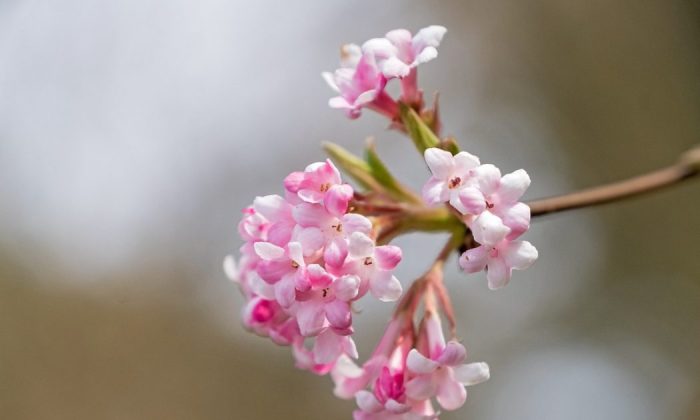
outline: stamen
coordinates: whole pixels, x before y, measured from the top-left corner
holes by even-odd
[[[364,265],[368,266],[373,264],[373,259],[370,257],[366,257],[364,260]]]
[[[448,186],[449,189],[453,189],[461,184],[461,178],[459,177],[454,177],[449,181]]]

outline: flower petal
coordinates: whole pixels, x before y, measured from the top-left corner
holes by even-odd
[[[402,286],[396,277],[392,275],[390,271],[377,270],[369,280],[370,282],[370,291],[378,300],[385,302],[392,302],[398,300],[402,292]]]
[[[343,301],[349,301],[357,296],[359,292],[359,288],[361,281],[359,277],[355,275],[344,275],[336,280],[333,284],[333,288],[336,298]]]
[[[503,209],[501,215],[504,224],[510,228],[511,230],[507,237],[509,239],[514,239],[516,238],[529,229],[531,216],[530,207],[524,203],[520,202],[512,206]]]
[[[366,390],[359,390],[355,396],[356,402],[358,407],[363,411],[367,413],[376,413],[383,410],[383,406],[376,398],[372,393]]]
[[[529,241],[515,241],[508,244],[508,246],[503,250],[503,256],[507,265],[513,269],[524,270],[533,264],[538,259],[538,251]]]
[[[287,275],[275,284],[275,297],[278,302],[282,307],[287,308],[291,306],[295,302],[296,294],[294,276],[292,275]]]
[[[500,218],[489,211],[484,211],[473,221],[470,227],[475,241],[482,245],[486,245],[492,247],[496,246],[500,242],[507,236],[510,230],[503,222]]]
[[[468,273],[473,273],[485,270],[488,260],[488,252],[490,248],[483,246],[478,246],[480,247],[473,248],[466,251],[462,254],[459,260],[459,264],[462,269]]]
[[[360,258],[371,257],[374,253],[375,245],[373,240],[368,236],[360,232],[356,232],[351,234],[349,240],[349,247],[348,245],[349,256],[353,258]]]
[[[254,249],[257,255],[262,259],[268,261],[275,260],[279,259],[283,257],[285,253],[284,249],[278,246],[268,242],[256,242],[254,245]]]
[[[325,314],[328,321],[334,328],[345,329],[351,326],[352,322],[352,317],[350,309],[350,305],[346,302],[337,299],[329,303],[325,304]]]
[[[235,282],[239,282],[239,274],[236,262],[232,255],[227,255],[224,259],[223,264],[223,268],[224,272],[228,279]]]
[[[299,303],[296,316],[301,334],[305,337],[315,336],[319,334],[324,327],[325,322],[324,305],[320,302],[313,300]]]
[[[485,197],[478,188],[472,187],[467,187],[460,190],[458,196],[462,206],[465,210],[465,214],[478,215],[486,209]]]
[[[323,255],[326,266],[333,267],[341,267],[345,261],[347,257],[348,253],[348,246],[344,238],[340,238],[332,241],[325,247]]]
[[[419,375],[408,381],[405,386],[405,394],[412,399],[420,401],[428,399],[434,396],[437,390],[437,386],[433,380],[433,374],[424,374],[423,375]]]
[[[333,276],[326,272],[326,271],[321,265],[317,264],[311,264],[307,266],[306,272],[311,285],[314,289],[319,290],[325,288],[329,286],[333,283]]]
[[[460,366],[454,368],[455,379],[461,383],[468,386],[482,383],[490,378],[490,372],[489,367],[486,363],[480,362],[475,363],[471,363]]]
[[[495,192],[499,188],[501,177],[500,170],[495,166],[491,164],[484,164],[475,169],[474,171],[478,182],[479,188],[485,196],[487,196]]]
[[[454,156],[455,168],[456,173],[462,176],[467,176],[471,170],[476,168],[480,165],[480,161],[478,157],[469,153],[463,150]]]
[[[313,347],[314,361],[319,364],[326,364],[334,362],[339,357],[342,352],[342,337],[337,335],[331,329],[327,329],[317,336]]]
[[[456,341],[449,341],[446,345],[442,353],[436,361],[442,365],[453,366],[462,365],[467,356],[466,349],[462,344]]]
[[[427,181],[422,190],[422,199],[430,206],[434,206],[440,203],[447,202],[450,197],[450,192],[445,181],[433,176]]]
[[[353,196],[353,188],[347,184],[343,184],[339,185],[333,185],[326,193],[324,199],[324,205],[327,211],[331,214],[338,216],[345,214],[347,210],[349,201]]]
[[[531,181],[529,176],[525,170],[520,169],[505,175],[501,179],[498,194],[502,203],[515,203],[520,199],[530,185]]]
[[[350,235],[355,232],[359,232],[363,233],[367,235],[371,232],[372,224],[370,220],[366,217],[362,215],[355,213],[348,213],[342,217],[342,223],[344,232],[348,235]]]
[[[451,175],[455,166],[454,156],[449,152],[438,148],[429,148],[425,150],[424,155],[425,161],[434,177],[445,180]]]
[[[438,403],[446,410],[455,410],[461,407],[466,400],[467,394],[465,387],[454,378],[454,374],[451,368],[448,368],[439,373],[438,388],[436,396]]]
[[[383,246],[375,247],[375,258],[379,267],[384,270],[393,270],[398,264],[402,258],[402,251],[400,247],[391,245],[387,245]]]
[[[430,25],[430,26],[423,28],[416,33],[412,41],[414,50],[419,51],[429,46],[432,47],[438,47],[447,30],[444,26],[436,25]]]
[[[502,257],[495,258],[490,258],[488,264],[487,273],[488,287],[492,290],[497,290],[507,285],[511,277],[511,269],[506,264]]]
[[[406,76],[410,73],[411,67],[402,61],[398,57],[392,56],[394,57],[390,57],[383,62],[381,68],[383,74],[387,79],[398,78],[402,78]]]
[[[260,214],[267,219],[271,221],[277,221],[291,216],[289,204],[279,195],[268,195],[266,196],[260,196],[256,197],[253,203],[253,206],[256,212]]]
[[[439,367],[439,363],[433,360],[427,358],[414,348],[408,354],[406,361],[406,365],[409,370],[413,373],[420,374],[428,374],[433,372]]]

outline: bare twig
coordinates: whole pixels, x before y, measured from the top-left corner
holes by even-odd
[[[654,191],[677,184],[684,180],[692,178],[700,173],[700,146],[685,153],[678,162],[665,168],[632,178],[572,193],[534,201],[529,203],[532,216],[541,216],[547,214],[608,203]]]

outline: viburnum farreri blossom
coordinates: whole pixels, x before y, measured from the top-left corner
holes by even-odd
[[[437,419],[440,411],[460,408],[466,400],[466,386],[486,381],[491,374],[486,363],[466,363],[466,349],[457,339],[456,317],[443,278],[443,267],[450,256],[461,249],[460,266],[467,272],[487,271],[488,285],[492,290],[506,285],[513,270],[524,270],[537,259],[537,251],[530,243],[518,239],[530,226],[530,208],[520,200],[531,181],[524,169],[504,175],[492,164],[482,164],[479,158],[460,149],[453,139],[441,138],[437,98],[432,109],[425,109],[421,90],[417,85],[417,66],[435,58],[446,28],[433,24],[413,34],[400,28],[359,45],[350,44],[341,48],[341,67],[333,73],[323,73],[325,80],[340,94],[329,101],[330,107],[344,109],[349,117],[357,118],[365,107],[389,118],[390,127],[408,135],[425,160],[431,174],[420,195],[394,178],[369,141],[364,159],[330,143],[325,146],[332,159],[311,164],[284,177],[282,194],[259,196],[244,211],[237,230],[243,242],[238,260],[228,256],[223,264],[226,275],[237,283],[246,301],[241,314],[246,329],[291,349],[296,366],[322,376],[329,373],[335,385],[334,392],[339,398],[356,400],[357,408],[352,414],[356,420],[386,420]],[[414,231],[449,233],[450,237],[423,275],[419,276],[405,293],[394,272],[403,257],[402,249],[390,242],[396,237]],[[356,363],[359,354],[353,339],[356,303],[368,294],[382,302],[398,302],[381,339],[365,363]],[[391,79],[400,79],[402,95],[395,100],[384,89]],[[442,330],[441,315],[449,322],[450,340],[446,340]],[[339,168],[354,180],[358,189],[343,181]]]
[[[460,258],[460,266],[467,272],[471,273],[486,270],[489,288],[496,289],[503,287],[510,281],[513,269],[522,270],[528,268],[539,257],[536,248],[526,241],[515,240],[529,229],[530,221],[530,208],[525,204],[518,201],[530,184],[528,173],[521,169],[503,176],[498,168],[491,164],[481,164],[478,158],[466,152],[460,152],[455,155],[437,148],[428,148],[423,155],[432,175],[423,188],[423,198],[429,204],[448,203],[457,211],[463,215],[462,220],[470,228],[473,238],[480,246],[465,251]]]
[[[285,198],[275,195],[255,198],[253,206],[244,209],[244,215],[239,225],[239,231],[245,242],[241,249],[241,258],[236,269],[231,258],[226,261],[227,272],[239,285],[248,302],[244,309],[244,321],[246,326],[259,335],[271,337],[276,343],[286,345],[293,344],[298,364],[318,373],[327,371],[341,355],[357,356],[352,339],[352,324],[351,305],[370,291],[382,301],[394,301],[401,295],[401,285],[393,274],[394,269],[401,259],[401,249],[395,246],[376,246],[371,236],[372,222],[364,216],[346,212],[354,191],[350,185],[343,183],[340,174],[331,161],[310,164],[305,171],[292,173],[285,180]],[[304,348],[304,341],[310,338],[313,342],[311,349]]]
[[[341,67],[332,73],[328,72],[321,73],[329,86],[340,95],[329,100],[329,105],[333,108],[343,109],[350,118],[360,117],[362,107],[368,107],[392,119],[398,118],[399,112],[397,102],[384,90],[388,81],[397,78],[401,80],[401,102],[417,106],[422,105],[422,94],[417,85],[417,66],[438,57],[437,48],[447,30],[444,26],[433,25],[422,29],[414,37],[406,29],[398,29],[387,33],[384,38],[374,38],[367,41],[361,47],[355,44],[346,44],[341,49]]]

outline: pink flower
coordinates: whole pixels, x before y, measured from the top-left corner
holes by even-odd
[[[363,44],[362,51],[373,55],[381,72],[387,79],[400,78],[402,83],[402,98],[405,103],[421,103],[421,95],[417,87],[416,68],[419,64],[425,63],[437,57],[437,49],[447,30],[444,26],[433,25],[422,29],[414,37],[408,30],[399,29],[388,32],[384,38],[371,39]]]
[[[466,351],[463,345],[455,341],[445,343],[439,317],[431,312],[426,312],[425,319],[425,333],[427,337],[427,343],[426,356],[414,348],[409,352],[406,362],[409,372],[415,375],[406,385],[405,393],[411,398],[417,400],[425,400],[435,396],[441,407],[447,410],[454,410],[462,406],[466,400],[467,393],[464,385],[473,385],[489,380],[489,369],[487,363],[474,363],[464,364],[466,357]]]
[[[424,153],[425,160],[432,174],[431,178],[427,182],[423,188],[422,195],[427,204],[432,205],[447,202],[459,210],[463,207],[459,197],[459,191],[473,182],[474,173],[474,169],[480,165],[479,158],[466,152],[461,152],[453,156],[450,152],[437,148],[427,148]]]
[[[292,217],[292,206],[285,199],[278,195],[270,195],[256,198],[253,205],[254,215],[258,217],[262,216],[266,222],[265,230],[267,241],[280,246],[286,245],[290,240],[295,223]]]
[[[339,93],[339,96],[334,97],[329,100],[329,106],[338,109],[343,109],[348,117],[354,119],[360,116],[362,107],[370,107],[392,119],[398,115],[398,108],[395,102],[384,90],[387,80],[381,73],[377,67],[373,54],[363,54],[359,46],[352,44],[347,44],[341,48],[341,67],[332,73],[328,72],[321,73],[324,79],[332,89]]]
[[[291,306],[295,301],[296,297],[296,289],[302,290],[308,290],[310,284],[306,271],[306,265],[301,246],[298,242],[291,242],[284,248],[278,246],[268,242],[257,242],[254,246],[256,254],[262,261],[257,267],[257,273],[263,280],[270,284],[274,285],[274,294],[276,299],[282,307],[287,308]]]
[[[348,236],[355,232],[370,234],[372,227],[371,221],[362,215],[350,213],[339,216],[335,216],[327,212],[321,205],[306,203],[301,203],[294,208],[294,218],[298,224],[294,237],[301,243],[308,256],[323,249],[323,257],[327,266],[339,267],[343,264],[348,253]]]
[[[351,337],[352,330],[346,331],[346,334],[338,334],[335,330],[328,328],[319,334],[315,339],[313,347],[313,360],[319,364],[323,364],[334,363],[344,354],[356,359],[358,355],[355,344]]]
[[[385,302],[398,300],[402,292],[401,284],[393,274],[395,268],[401,260],[402,252],[399,247],[390,245],[376,246],[371,238],[360,232],[355,232],[349,237],[348,258],[342,268],[342,272],[357,274],[362,281],[360,288],[360,296],[364,295],[368,289],[377,299]]]
[[[305,336],[315,336],[329,325],[338,330],[347,330],[352,325],[352,320],[350,302],[358,296],[360,281],[359,277],[352,275],[347,275],[337,278],[329,274],[319,264],[312,264],[307,267],[308,276],[312,288],[306,292],[298,294],[297,299],[299,303],[297,307],[296,314],[301,334]]]
[[[373,392],[361,390],[356,394],[356,401],[359,408],[363,411],[369,413],[377,413],[381,411],[387,411],[394,414],[401,414],[411,410],[411,406],[407,404],[404,383],[404,371],[393,371],[385,366],[376,380],[374,385]]]
[[[317,162],[308,166],[303,173],[296,172],[289,175],[285,180],[285,188],[290,192],[294,193],[303,201],[309,203],[319,203],[323,204],[327,211],[333,215],[342,215],[346,213],[349,201],[353,198],[353,188],[347,184],[343,184],[338,170],[329,159],[324,162]]]
[[[538,251],[532,244],[527,241],[512,241],[504,240],[492,246],[484,245],[467,250],[460,258],[459,263],[463,270],[470,273],[478,272],[486,269],[487,273],[488,287],[493,290],[501,288],[508,284],[512,275],[512,270],[524,270],[534,263],[538,256]]]
[[[474,170],[475,178],[477,182],[460,190],[459,197],[462,213],[477,216],[483,212],[488,211],[502,219],[503,223],[510,228],[509,238],[514,239],[529,229],[530,219],[530,208],[525,204],[518,201],[530,185],[530,179],[526,171],[521,169],[502,176],[498,168],[490,164],[480,166]]]
[[[447,30],[444,26],[433,25],[422,29],[414,36],[407,30],[399,29],[388,32],[384,38],[371,39],[363,44],[362,51],[374,55],[383,75],[388,79],[408,76],[409,72],[420,64],[430,61],[438,56],[437,48]]]
[[[265,240],[268,228],[269,228],[269,221],[263,216],[255,210],[253,206],[251,206],[243,210],[243,217],[238,225],[238,231],[241,238],[247,241],[254,241]]]
[[[467,250],[460,258],[459,262],[462,269],[469,273],[478,272],[486,269],[489,288],[493,290],[503,287],[509,282],[512,275],[512,270],[524,270],[534,263],[538,256],[537,249],[527,241],[512,241],[508,239],[510,228],[504,225],[501,219],[488,211],[484,211],[481,215],[474,220],[471,227],[474,238],[481,246]]]

